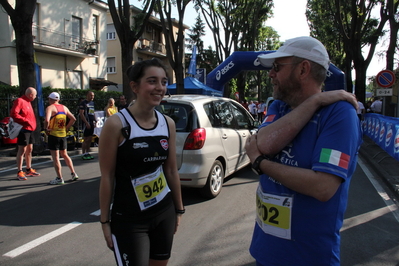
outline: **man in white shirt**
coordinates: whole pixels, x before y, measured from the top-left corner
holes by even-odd
[[[382,110],[382,103],[381,98],[377,98],[372,104],[371,106],[371,110],[375,113],[381,114]]]
[[[262,99],[258,105],[258,121],[261,122],[263,121],[263,118],[265,113],[265,109],[266,105]]]
[[[256,104],[251,100],[249,105],[248,106],[249,111],[255,120],[256,120],[257,112],[256,108]]]
[[[358,101],[357,101],[358,105],[357,110],[357,115],[361,121],[364,119],[364,115],[366,111],[364,106],[362,102]],[[357,97],[355,98],[357,99]]]

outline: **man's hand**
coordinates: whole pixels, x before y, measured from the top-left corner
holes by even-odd
[[[352,104],[357,110],[358,106],[358,105],[356,97],[354,94],[347,92],[343,90],[334,90],[332,91],[328,91],[320,93],[318,93],[310,97],[309,99],[317,99],[317,103],[321,106],[325,106],[329,105],[338,101],[347,101]]]
[[[261,155],[261,153],[258,148],[257,143],[257,134],[253,134],[247,139],[245,147],[246,151],[247,154],[252,164],[257,157]]]

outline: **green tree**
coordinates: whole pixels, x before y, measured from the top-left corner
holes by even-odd
[[[121,48],[122,71],[123,73],[123,93],[127,98],[130,103],[133,97],[133,93],[130,88],[128,78],[125,74],[128,67],[131,66],[133,59],[133,47],[135,43],[140,37],[144,31],[148,20],[155,6],[155,1],[145,1],[141,11],[133,17],[134,22],[131,26],[131,8],[128,0],[117,0],[117,7],[115,4],[115,0],[108,0],[109,9],[118,38],[120,42]]]
[[[351,71],[352,63],[356,73],[355,92],[359,100],[364,102],[365,96],[365,92],[366,72],[373,56],[379,39],[384,33],[383,29],[388,18],[385,5],[385,1],[377,0],[352,0],[348,1],[334,0],[308,0],[308,10],[307,15],[312,30],[311,35],[315,34],[320,41],[326,44],[331,40],[331,35],[335,36],[339,41],[335,42],[337,51],[343,51],[345,57],[342,61],[345,65],[344,69],[346,76],[347,91],[352,91]],[[378,8],[378,4],[380,7],[380,20],[371,17],[371,13],[374,8]],[[365,46],[369,46],[369,51],[365,59],[362,52]],[[324,24],[330,24],[334,22],[330,32],[328,32],[329,27]],[[326,29],[326,31],[321,31],[315,32],[316,28]],[[313,12],[309,16],[309,12]]]
[[[183,23],[184,18],[185,10],[188,4],[192,0],[172,0],[174,1],[167,0],[163,1],[159,0],[155,0],[157,5],[156,11],[159,12],[162,28],[166,41],[167,57],[169,62],[175,73],[176,83],[176,90],[178,95],[184,93],[184,79],[185,69],[184,65],[185,45],[185,37],[184,35],[185,27]],[[178,20],[176,20],[171,13],[177,9],[178,15]],[[178,30],[176,33],[174,30],[174,25],[178,24],[177,25]]]
[[[33,16],[36,8],[36,0],[27,1],[21,0],[16,0],[14,9],[6,0],[0,0],[0,3],[9,16],[15,32],[16,58],[17,59],[20,93],[23,95],[27,87],[36,87],[34,67],[34,53],[32,31]]]
[[[34,65],[34,59],[33,36],[32,31],[33,17],[36,7],[36,0],[27,1],[23,0],[16,0],[14,9],[6,0],[0,0],[0,3],[10,17],[15,33],[16,54],[18,70],[20,95],[23,95],[28,87],[37,87],[36,84]],[[40,128],[41,122],[38,113],[38,102],[36,98],[32,103],[35,114],[37,127],[33,135],[35,143],[39,143],[41,127]]]
[[[234,51],[246,51],[254,49],[254,42],[259,33],[259,29],[271,13],[271,8],[273,5],[271,0],[264,1],[260,0],[239,0],[235,1],[219,0],[196,0],[195,5],[201,12],[209,28],[211,29],[216,49],[216,56],[219,64],[223,62]],[[245,90],[246,85],[243,85],[245,78],[245,71],[241,76],[237,85],[240,90]],[[228,85],[224,88],[224,96],[229,97],[232,92]],[[240,96],[244,95],[243,91]]]
[[[237,10],[235,18],[240,22],[236,25],[241,25],[240,29],[241,29],[240,37],[236,44],[235,51],[260,51],[256,46],[260,41],[267,40],[269,36],[261,35],[261,33],[270,33],[267,31],[261,31],[265,29],[261,25],[273,14],[271,10],[273,6],[273,1],[252,0],[254,1],[243,1],[243,4],[239,5],[239,10]],[[255,79],[248,78],[252,76],[250,71],[243,71],[237,75],[237,83],[239,95],[245,95],[245,90],[251,87],[248,83]],[[261,91],[261,87],[257,86],[258,90],[258,98],[262,98]],[[267,73],[259,73],[260,77],[264,76]]]
[[[397,38],[398,40],[399,20],[398,10],[399,0],[387,0],[387,13],[389,24],[390,31],[389,44],[388,48],[386,52],[386,69],[391,70],[395,70],[394,63],[395,53],[398,47]],[[397,104],[399,93],[397,90],[394,90],[393,97],[385,97],[384,114],[390,116],[396,116],[395,111],[395,105],[391,104],[395,98]]]
[[[280,37],[276,31],[271,27],[266,26],[260,29],[259,37],[255,43],[255,51],[264,51],[277,50],[281,45],[279,38]],[[249,81],[253,81],[253,85],[250,84],[249,87],[254,87],[258,89],[257,91],[258,97],[258,101],[267,99],[267,97],[272,96],[273,91],[271,81],[268,75],[268,71],[261,70],[259,71],[254,71],[252,74],[253,78],[250,78]]]
[[[204,48],[204,43],[201,37],[205,36],[205,24],[202,19],[200,15],[197,15],[195,26],[190,29],[190,33],[188,35],[190,39],[190,44],[197,46],[197,53],[196,62],[198,68],[205,68],[206,73],[210,73],[213,69],[217,67],[218,63],[216,57],[216,53],[210,45],[208,48]],[[186,68],[188,68],[190,61],[191,55],[186,55]],[[193,50],[191,45],[190,50]]]
[[[387,13],[389,24],[390,32],[389,45],[386,54],[386,69],[392,70],[396,70],[394,68],[394,61],[395,53],[398,47],[398,43],[397,42],[398,38],[399,24],[399,16],[398,12],[399,0],[387,0]]]
[[[205,36],[205,24],[202,20],[200,15],[197,15],[195,25],[190,29],[188,35],[190,44],[189,48],[192,52],[194,44],[197,48],[197,53],[196,60],[197,66],[201,68],[203,66],[204,62],[203,56],[204,50],[204,43],[202,39],[203,36]]]

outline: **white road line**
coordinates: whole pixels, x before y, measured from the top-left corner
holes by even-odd
[[[91,213],[90,215],[96,216],[100,216],[101,212],[102,211],[98,210],[96,211]]]
[[[398,207],[385,191],[379,183],[378,181],[360,158],[358,158],[358,163],[378,193],[384,201],[389,209],[392,213],[398,222],[399,222],[399,211]]]
[[[392,211],[391,208],[396,210],[398,209],[396,205],[392,206],[388,206],[359,215],[349,218],[345,219],[342,227],[340,231],[342,232],[353,227],[366,223],[372,220],[382,216]]]
[[[99,208],[99,210],[93,212],[89,215],[97,216],[100,216],[101,215],[101,211]],[[112,209],[113,203],[111,203],[110,207],[110,211]]]
[[[38,246],[74,228],[82,224],[83,223],[77,222],[73,222],[71,223],[66,225],[43,236],[36,239],[13,250],[3,255],[3,256],[13,258]]]

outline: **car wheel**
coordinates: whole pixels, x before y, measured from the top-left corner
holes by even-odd
[[[207,182],[205,186],[201,189],[201,193],[204,197],[209,198],[215,198],[220,192],[221,191],[224,179],[224,171],[223,166],[220,161],[216,160],[214,163],[208,176]]]

